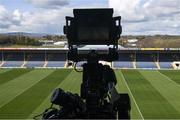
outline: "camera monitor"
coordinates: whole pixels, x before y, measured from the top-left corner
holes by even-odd
[[[118,39],[120,38],[121,30],[121,26],[120,21],[121,17],[113,17],[113,9],[108,8],[108,9],[73,9],[74,17],[66,17],[66,25],[64,28],[64,32],[66,35],[70,46],[73,45],[117,45],[118,43]]]

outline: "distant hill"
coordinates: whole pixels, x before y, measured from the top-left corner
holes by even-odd
[[[123,46],[124,47],[135,47],[150,48],[180,48],[180,35],[123,35],[119,41],[119,45]],[[15,36],[26,36],[32,38],[30,39],[34,39],[38,40],[40,39],[47,40],[54,40],[55,42],[59,41],[63,41],[67,40],[66,36],[64,35],[59,35],[43,33],[36,33],[18,32],[11,32],[7,33],[0,33],[0,35]],[[131,43],[127,42],[131,39],[135,39],[138,41],[135,43]],[[1,37],[1,38],[3,41],[3,37]],[[1,40],[0,42],[2,42]]]
[[[122,45],[126,47],[131,47],[127,41],[130,39],[136,39],[139,41],[135,43],[137,45],[133,47],[140,47],[149,48],[147,47],[156,48],[180,48],[180,35],[163,35],[143,36],[144,35],[140,36],[133,36],[127,35],[129,36],[122,36],[120,41],[118,42]]]
[[[33,33],[19,32],[11,32],[9,33],[0,33],[0,35],[4,35],[13,36],[19,35],[33,37],[42,37],[50,34],[42,33]]]

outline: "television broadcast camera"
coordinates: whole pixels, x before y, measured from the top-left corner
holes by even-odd
[[[83,64],[83,76],[80,93],[80,97],[79,95],[64,91],[60,88],[56,89],[53,94],[51,99],[51,103],[60,106],[60,109],[50,107],[50,109],[47,109],[42,115],[42,119],[130,119],[130,108],[131,110],[130,99],[128,94],[119,94],[114,86],[118,83],[117,82],[115,74],[113,70],[110,66],[99,63],[100,60],[111,62],[118,59],[118,40],[120,36],[122,30],[121,25],[121,17],[113,17],[113,9],[108,8],[108,9],[73,9],[74,17],[66,17],[66,26],[64,26],[64,32],[67,36],[69,47],[68,56],[68,60],[75,62],[83,61],[87,61],[87,63]],[[109,48],[108,53],[102,53],[97,50],[91,50],[84,52],[79,51],[77,47],[81,45],[102,45],[113,46],[113,48]]]

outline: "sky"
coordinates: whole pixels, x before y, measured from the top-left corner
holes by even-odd
[[[114,8],[114,16],[121,16],[122,18],[123,35],[153,35],[157,34],[176,35],[180,35],[180,0],[0,0],[0,33],[13,32],[27,32],[38,33],[59,34],[63,34],[63,27],[65,24],[65,16],[72,16],[73,8]]]

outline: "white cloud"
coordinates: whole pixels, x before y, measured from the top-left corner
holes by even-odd
[[[179,23],[180,15],[180,0],[132,0],[109,0],[109,7],[111,7],[115,9],[116,16],[117,15],[122,15],[123,33],[126,34],[180,34],[180,21]]]
[[[17,9],[15,11],[14,9],[13,15],[13,19],[19,21],[22,19],[22,15],[20,11]]]
[[[0,5],[0,32],[10,28],[10,27],[14,25],[15,26],[19,26],[21,23],[21,21],[20,16],[21,16],[19,11],[17,10],[16,10],[12,13],[5,8],[4,6]]]
[[[23,12],[19,10],[18,9],[11,12],[6,10],[7,11],[6,15],[10,16],[9,18],[13,19],[13,22],[17,22],[17,24],[19,20],[19,25],[11,24],[13,23],[7,25],[9,26],[4,26],[4,28],[0,27],[0,32],[16,32],[20,31],[22,32],[47,33],[51,33],[62,34],[63,32],[63,27],[65,24],[65,16],[73,16],[73,7],[67,6],[66,7],[62,7],[59,9],[42,9],[40,6],[39,8],[37,7],[34,11],[28,12],[30,11],[23,11]],[[91,7],[98,7],[103,5],[97,4],[93,4],[91,5],[83,5],[75,6],[76,7],[81,8]],[[44,0],[36,0],[41,2]],[[46,2],[42,4],[47,4],[48,2],[44,1]],[[2,12],[3,14],[6,12]],[[49,1],[51,1],[50,0],[46,0]],[[30,0],[32,1],[34,0]],[[40,4],[39,2],[38,4]],[[35,3],[35,0],[34,1]],[[53,1],[55,0],[52,0]]]
[[[13,31],[13,32],[17,31],[28,32],[33,32],[38,33],[36,32],[43,33],[52,33],[61,34],[63,29],[63,25],[65,25],[65,16],[73,14],[72,13],[72,8],[64,8],[60,9],[44,10],[40,10],[37,12],[28,12],[20,13],[16,11],[13,12],[16,13],[16,19],[19,18],[21,19],[21,26],[10,26],[12,27],[8,28],[8,31]]]
[[[6,16],[7,12],[7,11],[4,6],[0,5],[0,19],[2,19]]]
[[[115,9],[115,15],[120,15],[122,16],[122,20],[125,22],[131,22],[136,21],[134,22],[142,21],[146,20],[145,16],[140,9],[140,0],[109,0],[109,7],[111,7]]]
[[[61,8],[61,7],[69,4],[69,0],[27,0],[28,2],[33,4],[34,5],[38,7],[44,8],[48,8],[53,9]]]
[[[115,15],[122,15],[123,34],[180,34],[180,0],[109,0],[109,7],[115,8]],[[65,16],[72,16],[73,10],[72,5],[68,2],[71,0],[25,0],[37,6],[34,11],[23,11],[16,9],[12,11],[8,10],[5,6],[0,5],[0,32],[9,32],[16,31],[29,32],[52,33],[62,33],[63,26],[65,23]],[[104,7],[106,4],[99,4],[91,3],[90,5],[86,4],[82,4],[73,6],[77,8],[79,7],[84,8],[89,7]],[[47,9],[41,9],[43,8],[49,8]],[[57,7],[59,9],[53,9]]]

